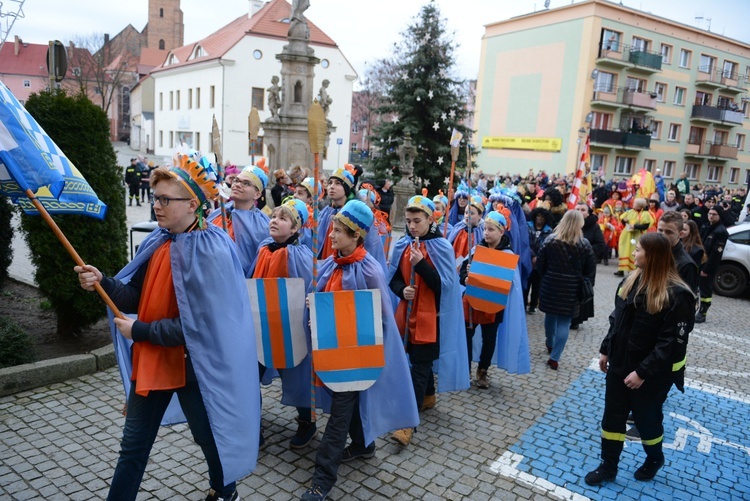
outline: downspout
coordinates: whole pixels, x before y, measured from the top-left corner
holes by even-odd
[[[222,103],[221,112],[221,129],[220,133],[225,135],[224,119],[225,113],[224,107],[225,85],[225,66],[220,57],[219,63],[222,68],[221,103]],[[222,147],[222,152],[219,153],[223,161],[224,158],[223,151],[224,142],[223,139],[221,143]],[[215,154],[218,152],[214,152]]]

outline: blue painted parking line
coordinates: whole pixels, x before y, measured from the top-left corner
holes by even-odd
[[[585,485],[582,477],[599,464],[600,440],[600,422],[603,410],[604,374],[590,367],[513,446],[492,465],[491,469],[499,474],[548,492],[561,499],[661,499],[750,499],[750,437],[747,430],[747,417],[750,413],[750,401],[744,396],[731,391],[722,392],[719,387],[692,382],[684,394],[673,388],[664,407],[665,421],[664,443],[666,464],[653,481],[641,482],[634,479],[633,474],[646,457],[639,442],[628,441],[622,454],[617,480],[598,487]]]

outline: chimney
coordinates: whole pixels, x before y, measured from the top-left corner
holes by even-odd
[[[256,13],[262,9],[265,3],[263,0],[249,0],[249,17],[253,17]]]
[[[18,56],[20,49],[20,45],[22,44],[22,40],[16,35],[14,37],[14,56]]]
[[[110,40],[110,37],[108,33],[105,33],[104,36],[104,45],[108,44]]]

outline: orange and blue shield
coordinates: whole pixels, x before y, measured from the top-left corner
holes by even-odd
[[[378,378],[385,364],[383,340],[381,298],[379,289],[320,293],[313,293],[308,296],[310,308],[313,367],[318,377],[326,387],[336,392],[365,390],[372,386]]]
[[[247,279],[247,283],[256,336],[257,350],[259,362],[267,368],[286,369],[299,365],[308,353],[304,324],[305,292],[304,278],[273,278],[271,279]]]
[[[465,296],[468,302],[475,310],[490,313],[497,313],[506,307],[519,257],[518,255],[481,246],[476,246],[466,284]]]

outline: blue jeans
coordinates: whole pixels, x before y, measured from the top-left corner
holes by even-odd
[[[572,316],[563,316],[546,313],[544,323],[546,338],[546,342],[547,346],[552,348],[550,358],[554,361],[559,361],[568,338],[570,325],[572,320]]]
[[[230,496],[235,490],[236,486],[234,482],[225,486],[223,482],[223,471],[220,460],[203,401],[197,382],[193,381],[176,390],[152,391],[145,397],[135,393],[135,380],[131,385],[120,453],[107,500],[128,501],[136,499],[152,447],[159,429],[161,420],[174,393],[176,392],[182,409],[186,417],[195,442],[200,446],[207,461],[210,487],[218,492],[220,496]]]

